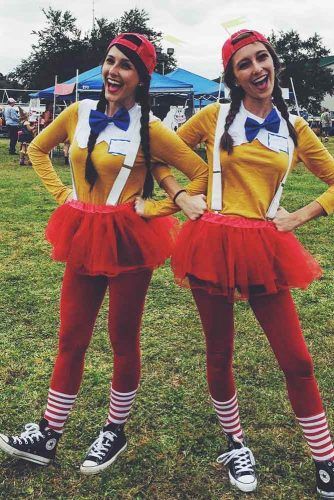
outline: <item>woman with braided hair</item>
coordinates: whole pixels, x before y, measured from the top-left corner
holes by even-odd
[[[153,270],[164,263],[171,253],[174,218],[153,216],[175,213],[174,204],[168,200],[164,209],[155,214],[152,201],[149,221],[138,216],[133,208],[137,195],[150,196],[153,188],[152,172],[161,184],[167,183],[168,193],[172,195],[194,217],[203,213],[206,207],[204,195],[197,194],[207,183],[207,165],[171,131],[150,113],[149,94],[150,77],[155,66],[156,58],[154,46],[141,34],[121,34],[109,44],[102,68],[103,86],[99,101],[85,100],[71,105],[34,140],[29,149],[29,155],[34,168],[48,190],[61,206],[52,215],[46,230],[46,237],[53,247],[52,256],[56,261],[67,262],[61,292],[59,347],[50,385],[46,410],[39,424],[27,424],[23,433],[16,436],[0,435],[0,448],[11,455],[46,466],[54,457],[57,444],[80,387],[85,357],[97,315],[107,289],[109,293],[109,333],[114,360],[109,412],[105,425],[89,449],[81,468],[83,474],[96,474],[109,466],[126,447],[124,427],[138,388],[140,376],[140,327],[145,298]],[[70,156],[73,184],[72,190],[63,185],[50,163],[48,152],[68,137],[71,143]],[[173,193],[173,178],[165,164],[175,165],[191,179],[187,188],[188,193]]]
[[[243,431],[240,423],[237,397],[232,368],[233,344],[234,339],[233,302],[239,299],[247,300],[266,335],[285,376],[290,402],[311,449],[316,468],[318,491],[325,497],[334,498],[334,450],[313,370],[312,360],[306,347],[293,301],[289,289],[295,287],[305,288],[315,279],[320,277],[321,269],[293,235],[293,230],[313,218],[333,213],[334,209],[334,160],[302,118],[290,116],[283,100],[278,81],[279,60],[268,40],[257,31],[243,30],[231,36],[224,45],[222,52],[225,74],[225,82],[231,92],[231,104],[213,104],[206,107],[184,124],[178,131],[178,135],[192,148],[200,142],[206,142],[209,171],[207,196],[209,210],[199,220],[186,222],[179,236],[172,260],[172,266],[178,283],[190,287],[198,308],[205,334],[207,351],[207,375],[210,394],[223,430],[228,439],[228,451],[218,457],[218,461],[228,465],[230,482],[243,492],[254,491],[257,485],[253,454],[245,444]],[[292,213],[278,207],[281,193],[288,172],[301,159],[310,171],[329,185],[328,190],[308,205]]]

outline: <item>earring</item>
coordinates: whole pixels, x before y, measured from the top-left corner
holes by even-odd
[[[143,87],[144,85],[144,84],[140,82],[138,85],[138,87]]]

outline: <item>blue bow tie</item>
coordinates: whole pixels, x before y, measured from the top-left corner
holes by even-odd
[[[266,118],[262,124],[251,118],[247,117],[245,124],[245,131],[248,142],[250,142],[255,139],[260,129],[264,128],[269,131],[274,133],[278,133],[280,124],[280,119],[275,109],[273,109]]]
[[[129,128],[130,120],[130,116],[128,110],[124,108],[120,108],[112,117],[109,117],[105,114],[99,111],[95,110],[90,110],[89,120],[89,124],[92,132],[98,135],[104,130],[109,123],[113,123],[119,128],[125,131]]]

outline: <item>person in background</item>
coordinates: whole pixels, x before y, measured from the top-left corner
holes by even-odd
[[[44,128],[48,126],[53,120],[53,104],[49,102],[46,105],[45,111],[41,114],[41,120],[43,127]]]
[[[324,141],[324,142],[328,142],[328,138],[330,127],[331,129],[332,122],[330,113],[328,109],[324,107],[320,116],[321,130],[321,136]]]
[[[18,131],[20,120],[19,114],[16,108],[15,109],[16,102],[14,98],[8,98],[8,105],[5,109],[4,115],[9,134],[9,155],[16,155],[16,145],[18,138]]]
[[[36,125],[37,117],[31,114],[28,120],[27,114],[20,110],[21,122],[21,126],[18,133],[18,141],[20,144],[20,159],[19,164],[22,166],[26,165],[26,162],[31,165],[30,161],[27,154],[27,149],[30,143],[33,139],[36,134]]]
[[[0,108],[0,127],[3,127],[5,123],[4,113],[3,109]]]
[[[66,139],[63,144],[64,162],[65,165],[69,165],[69,153],[70,143],[68,139]]]

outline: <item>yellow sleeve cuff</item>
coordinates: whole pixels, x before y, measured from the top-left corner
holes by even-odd
[[[162,200],[158,200],[149,199],[145,200],[144,209],[144,217],[151,218],[171,215],[179,211],[181,209],[168,198],[166,198]]]
[[[326,192],[319,196],[315,201],[317,201],[322,207],[328,216],[334,213],[334,193],[326,191]]]

